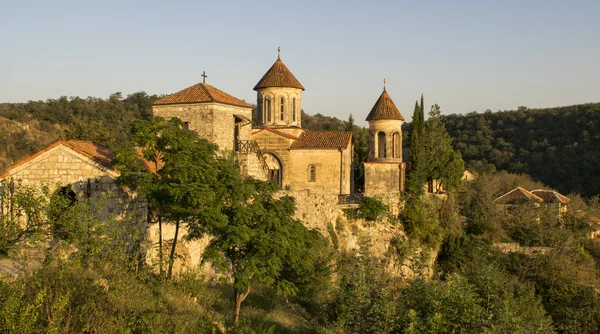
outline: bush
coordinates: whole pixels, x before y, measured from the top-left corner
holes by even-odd
[[[376,221],[383,215],[389,211],[387,205],[375,198],[371,197],[365,197],[360,200],[359,207],[358,218],[365,219],[369,221]]]
[[[410,238],[432,248],[437,247],[441,242],[443,238],[443,230],[439,221],[435,205],[430,200],[423,198],[412,198],[407,202],[402,216],[405,230]]]

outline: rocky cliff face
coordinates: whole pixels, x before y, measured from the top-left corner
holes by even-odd
[[[408,279],[417,276],[424,276],[428,277],[432,275],[432,268],[437,252],[429,250],[424,251],[419,248],[411,247],[400,223],[397,218],[402,204],[398,195],[383,196],[378,198],[390,208],[390,212],[379,221],[371,221],[353,218],[352,211],[358,209],[358,204],[338,204],[338,194],[315,194],[305,190],[300,191],[280,191],[279,196],[290,195],[296,199],[296,218],[304,222],[307,228],[316,230],[331,241],[332,245],[339,253],[356,251],[363,247],[368,247],[369,254],[383,262],[390,274]],[[185,229],[181,229],[180,234],[180,241],[177,247],[178,256],[175,263],[175,272],[192,269],[197,269],[201,262],[201,257],[211,238],[207,237],[197,240],[185,240]],[[147,233],[148,264],[156,264],[157,259],[158,228],[156,224],[150,226]],[[171,244],[174,233],[174,227],[165,223],[163,227],[163,239],[166,244]],[[214,271],[207,265],[203,265],[199,270],[204,274],[210,277],[215,275]]]

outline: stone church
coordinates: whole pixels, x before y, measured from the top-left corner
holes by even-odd
[[[153,114],[164,118],[179,117],[186,127],[217,144],[223,153],[232,152],[239,162],[242,173],[259,179],[275,181],[284,190],[307,190],[313,193],[348,195],[353,193],[353,155],[352,132],[338,131],[309,131],[302,128],[302,93],[305,89],[279,57],[253,88],[257,93],[256,108],[249,104],[203,82],[192,86],[158,100],[153,106]],[[366,119],[369,124],[369,161],[365,163],[365,193],[370,194],[383,194],[404,191],[405,164],[402,160],[402,133],[401,126],[404,119],[385,88]]]
[[[152,107],[154,115],[166,118],[179,117],[186,128],[217,144],[223,156],[232,155],[238,162],[242,174],[276,182],[284,192],[296,198],[296,216],[311,228],[315,228],[327,236],[329,223],[336,223],[353,196],[353,143],[352,132],[338,131],[310,131],[302,128],[302,85],[279,57],[253,88],[257,93],[257,103],[255,107],[208,84],[204,81],[158,100]],[[0,176],[0,194],[11,193],[21,185],[39,187],[48,186],[51,193],[59,188],[73,198],[80,200],[107,193],[111,194],[106,207],[106,214],[115,214],[120,217],[133,217],[145,231],[148,244],[147,262],[155,261],[157,251],[150,245],[156,245],[159,232],[156,224],[147,224],[145,201],[118,187],[114,181],[121,174],[113,165],[114,154],[109,149],[91,142],[70,140],[57,142],[45,149],[13,165]],[[404,119],[387,92],[384,84],[383,91],[366,117],[368,124],[368,161],[364,163],[365,180],[364,195],[379,197],[396,211],[404,186],[405,164],[402,160],[402,123]],[[193,267],[199,265],[203,251],[209,239],[186,241],[184,228],[179,235],[178,254],[182,267]],[[384,253],[390,231],[381,234],[375,245]],[[173,226],[168,223],[162,230],[164,241],[174,236]],[[6,213],[12,206],[0,201],[0,213]]]
[[[352,132],[340,131],[310,131],[302,128],[302,95],[304,87],[286,66],[278,55],[277,59],[253,88],[258,93],[255,107],[204,82],[192,86],[158,100],[152,106],[153,115],[165,118],[178,117],[183,121],[186,128],[217,144],[222,155],[232,154],[238,162],[242,174],[278,183],[282,190],[295,191],[305,190],[315,194],[351,195],[354,191],[353,176],[353,147]],[[100,183],[107,184],[119,174],[110,167],[111,151],[91,142],[61,141],[13,166],[0,175],[0,180],[18,179],[27,184],[33,184],[61,182],[79,196],[87,191],[89,179],[92,187]],[[402,133],[401,126],[404,119],[387,92],[385,88],[366,118],[369,124],[369,159],[364,163],[365,179],[365,195],[390,194],[404,191],[405,164],[402,160]],[[58,151],[63,152],[55,157],[47,154]],[[49,160],[41,162],[47,155]]]

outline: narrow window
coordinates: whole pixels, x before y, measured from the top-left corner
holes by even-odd
[[[377,136],[377,144],[378,152],[377,158],[386,158],[386,134],[382,132],[379,132]]]
[[[281,97],[280,102],[280,120],[284,120],[284,111],[285,101],[283,97]]]
[[[392,152],[393,158],[401,158],[400,153],[401,145],[400,134],[397,132],[393,134],[392,139]]]
[[[294,96],[293,101],[293,105],[292,103],[293,108],[292,113],[292,118],[293,122],[296,122],[296,99]]]
[[[183,125],[183,129],[185,130],[189,130],[189,122],[184,122]]]
[[[271,122],[272,117],[271,114],[271,99],[272,98],[268,97],[265,100],[265,108],[267,115],[267,121],[270,122]]]
[[[316,169],[315,165],[309,165],[309,182],[316,182]]]

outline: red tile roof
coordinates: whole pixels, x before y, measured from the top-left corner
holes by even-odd
[[[538,196],[532,193],[521,187],[518,187],[495,199],[494,202],[501,204],[507,204],[515,201],[524,200],[534,200],[539,202],[543,202],[544,200]]]
[[[384,90],[376,102],[366,119],[366,121],[387,119],[400,120],[404,120],[404,119],[399,110],[395,105],[391,98],[385,89]]]
[[[46,148],[28,157],[21,160],[14,164],[1,175],[0,178],[3,178],[9,175],[9,171],[26,163],[38,157],[56,147],[61,145],[69,148],[91,159],[101,165],[109,169],[114,170],[112,163],[115,156],[108,148],[88,141],[68,140],[67,141],[59,140]]]
[[[278,58],[277,60],[258,82],[254,88],[255,91],[262,88],[275,87],[283,87],[296,88],[304,90],[304,88],[282,61]]]
[[[553,203],[560,203],[565,204],[571,202],[568,198],[561,194],[555,191],[551,190],[545,190],[537,189],[539,190],[534,190],[530,192],[535,195],[536,195],[544,200],[544,202]]]
[[[346,149],[351,141],[352,137],[352,132],[334,131],[306,131],[292,144],[291,149]]]
[[[185,104],[190,103],[220,103],[237,106],[248,108],[252,108],[251,105],[224,92],[214,87],[204,83],[199,83],[158,100],[153,105]]]

